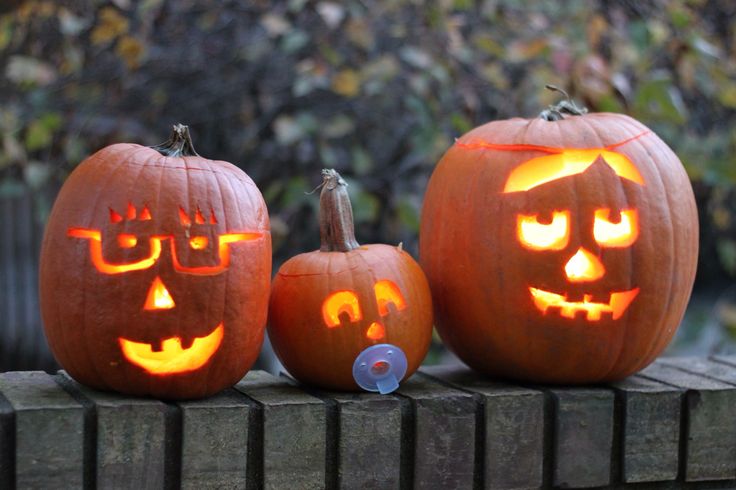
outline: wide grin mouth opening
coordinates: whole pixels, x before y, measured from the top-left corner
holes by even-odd
[[[622,316],[639,292],[640,288],[636,288],[626,291],[612,292],[607,303],[592,301],[592,295],[587,294],[583,296],[583,301],[567,301],[567,294],[559,294],[532,287],[528,287],[535,305],[541,312],[546,314],[549,308],[555,308],[559,310],[559,314],[563,317],[573,319],[577,312],[581,311],[585,312],[587,321],[597,321],[601,319],[603,313],[610,313],[613,320],[617,320]]]
[[[125,358],[132,363],[142,368],[149,373],[156,375],[177,374],[197,370],[207,363],[220,346],[224,333],[224,328],[221,322],[211,333],[203,337],[196,337],[189,348],[182,348],[182,337],[172,337],[162,340],[160,351],[154,351],[151,344],[135,342],[121,337],[118,340]]]

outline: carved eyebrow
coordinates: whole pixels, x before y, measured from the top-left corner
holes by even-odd
[[[464,142],[457,140],[455,146],[467,150],[525,151],[546,152],[546,156],[534,158],[523,163],[512,172],[507,181],[503,193],[526,191],[538,186],[567,176],[574,175],[584,172],[599,156],[621,177],[641,185],[645,185],[642,177],[631,161],[624,155],[615,151],[615,149],[650,134],[652,132],[647,130],[619,142],[599,148],[564,148],[525,144],[499,144],[481,140]]]
[[[566,149],[559,153],[539,157],[528,160],[514,169],[509,176],[504,187],[503,193],[527,191],[543,184],[565,177],[583,173],[595,162],[599,159],[609,166],[619,177],[632,181],[640,185],[645,185],[642,176],[630,160],[624,154],[604,149]]]

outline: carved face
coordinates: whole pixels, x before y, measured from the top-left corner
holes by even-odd
[[[389,344],[406,356],[408,376],[418,368],[426,353],[431,338],[432,322],[430,291],[421,269],[408,253],[394,246],[373,243],[348,252],[312,252],[295,256],[283,264],[273,282],[269,314],[269,337],[280,360],[291,375],[302,382],[330,389],[351,390],[358,388],[353,373],[354,362],[362,353],[373,346]],[[379,371],[385,367],[379,363],[368,368]]]
[[[363,318],[363,309],[360,305],[360,301],[357,292],[350,290],[342,290],[330,294],[322,304],[322,315],[325,325],[330,328],[340,327],[344,323],[359,323]],[[404,310],[407,306],[405,299],[398,286],[392,280],[384,279],[376,282],[373,287],[374,297],[380,318],[371,321],[365,332],[366,339],[376,342],[384,340],[385,334],[385,326],[380,319],[390,314],[389,305],[393,306],[398,312]]]
[[[672,337],[683,315],[694,277],[697,252],[697,214],[688,178],[676,156],[653,132],[627,116],[612,114],[589,114],[552,121],[518,118],[484,124],[458,139],[434,169],[425,197],[420,230],[420,258],[432,289],[436,326],[445,343],[468,365],[487,374],[539,382],[584,383],[621,379],[651,362]]]
[[[40,291],[45,330],[52,351],[63,368],[79,382],[101,389],[175,399],[203,397],[236,383],[244,375],[258,356],[264,333],[268,302],[271,251],[268,214],[260,193],[249,177],[234,165],[193,156],[164,156],[154,149],[128,144],[116,144],[95,153],[76,168],[61,190],[47,224],[41,257]]]
[[[88,241],[90,260],[96,270],[114,281],[115,276],[151,270],[162,258],[162,253],[168,245],[168,254],[174,274],[206,277],[224,274],[230,265],[231,248],[239,243],[260,238],[262,233],[241,231],[217,235],[211,228],[218,223],[213,209],[207,220],[199,207],[191,216],[183,207],[179,206],[180,231],[173,233],[161,233],[147,203],[138,211],[133,203],[129,203],[124,215],[109,207],[109,224],[104,230],[73,227],[68,229],[68,236]],[[224,325],[222,321],[211,326],[211,331],[193,339],[189,347],[182,347],[182,335],[176,335],[153,342],[138,342],[121,335],[117,338],[122,353],[127,360],[154,375],[178,374],[199,369],[206,364],[219,348],[224,335]],[[136,288],[140,298],[140,310],[154,321],[162,321],[166,311],[175,309],[178,301],[185,302],[187,296],[175,299],[158,272],[162,269],[157,267],[156,274],[145,274],[154,278],[146,280]],[[190,317],[192,322],[197,322],[197,317]],[[186,280],[178,277],[176,281]]]
[[[525,162],[512,171],[504,186],[504,193],[524,200],[523,210],[515,213],[514,233],[520,247],[532,255],[553,256],[558,264],[562,256],[562,271],[554,276],[565,278],[552,290],[539,287],[532,278],[527,289],[535,307],[543,314],[557,314],[569,320],[581,315],[591,322],[598,322],[604,315],[616,321],[622,317],[641,289],[636,286],[623,289],[607,280],[607,269],[603,259],[603,251],[629,248],[638,240],[640,231],[639,212],[635,206],[620,206],[619,201],[607,202],[602,197],[583,201],[566,199],[554,184],[557,180],[576,179],[576,186],[593,186],[603,178],[612,186],[645,185],[641,175],[626,156],[606,149],[587,149],[583,150],[564,150],[556,154],[539,157]]]

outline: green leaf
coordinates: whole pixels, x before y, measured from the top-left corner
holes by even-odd
[[[319,147],[320,162],[323,167],[333,168],[337,166],[339,162],[337,151],[332,147],[326,144],[321,144]]]
[[[418,232],[420,220],[419,219],[419,205],[414,200],[407,196],[400,197],[397,207],[398,217],[402,225],[413,232]]]
[[[678,124],[686,122],[687,112],[678,89],[674,86],[669,78],[664,77],[660,77],[642,83],[637,91],[634,102],[634,108],[638,115],[643,119],[653,119]]]
[[[726,270],[731,274],[736,274],[736,242],[724,238],[718,241],[716,245],[718,254],[720,261]]]
[[[310,189],[308,184],[305,178],[300,176],[301,177],[294,177],[289,180],[282,195],[281,204],[284,207],[291,207],[298,206],[305,202],[312,201],[311,197],[305,193],[312,189]]]
[[[458,133],[463,134],[467,132],[473,128],[473,123],[469,120],[462,114],[458,112],[455,112],[451,114],[450,118],[453,129]]]
[[[357,175],[362,176],[367,175],[372,172],[374,167],[371,155],[363,148],[359,146],[353,146],[351,150],[351,168],[355,173]]]
[[[380,207],[380,203],[377,197],[374,195],[361,189],[357,192],[352,192],[351,196],[353,207],[354,219],[356,223],[373,223],[377,218]]]
[[[294,30],[284,36],[280,44],[281,50],[288,54],[294,54],[308,44],[310,39],[308,34],[301,30]]]
[[[53,65],[35,58],[27,56],[15,55],[9,57],[5,70],[5,76],[11,81],[17,84],[24,85],[38,85],[42,86],[52,84],[57,78],[57,73]]]
[[[38,119],[32,122],[27,129],[25,139],[25,146],[28,151],[34,151],[48,147],[52,142],[54,132],[60,127],[62,120],[60,115],[55,113],[46,113]]]
[[[339,114],[331,119],[321,127],[321,134],[330,139],[340,138],[349,134],[355,130],[355,121],[351,118],[343,114]]]

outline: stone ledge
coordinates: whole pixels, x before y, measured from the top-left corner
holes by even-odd
[[[637,375],[610,385],[575,387],[506,384],[487,380],[460,366],[425,367],[391,395],[333,393],[307,389],[287,379],[254,370],[233,388],[208,399],[173,403],[98,392],[77,384],[62,372],[53,376],[40,372],[0,372],[0,488],[106,488],[120,485],[143,488],[378,488],[481,488],[498,489],[555,488],[736,488],[736,357],[663,358]]]

